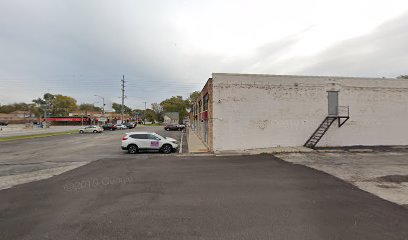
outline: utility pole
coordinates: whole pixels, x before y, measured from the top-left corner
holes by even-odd
[[[45,122],[45,126],[47,127],[47,108],[45,108],[44,111],[44,118],[43,122]],[[44,124],[41,125],[44,126]]]
[[[144,105],[145,103],[144,117],[144,125],[146,122],[146,103],[147,103],[145,100]]]
[[[44,118],[43,122],[45,122],[45,127],[48,128],[49,126],[47,120],[47,111],[50,110],[51,112],[51,105],[48,101],[47,103],[46,101],[45,106],[46,107],[42,108],[44,112]]]
[[[122,98],[121,113],[121,117],[122,123],[123,125],[124,113],[124,106],[125,90],[125,85],[124,74],[121,81],[121,83],[122,89],[121,87],[122,93]]]

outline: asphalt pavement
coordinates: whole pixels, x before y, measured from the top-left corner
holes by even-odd
[[[10,141],[6,142],[0,142],[0,189],[7,188],[19,184],[46,178],[75,168],[96,160],[110,158],[116,158],[128,154],[120,149],[121,139],[125,132],[134,131],[150,131],[155,132],[163,136],[171,137],[181,141],[182,132],[174,131],[165,131],[162,126],[152,127],[138,126],[137,128],[128,130],[106,131],[100,134],[76,134]],[[184,136],[182,141],[186,142]],[[158,153],[150,153],[156,155]]]
[[[313,240],[324,239],[408,239],[408,212],[405,208],[378,198],[332,176],[300,165],[291,164],[269,155],[217,157],[211,156],[185,156],[154,154],[142,154],[132,155],[124,154],[117,158],[101,159],[76,169],[48,179],[21,185],[0,191],[0,239],[208,239],[309,239]]]

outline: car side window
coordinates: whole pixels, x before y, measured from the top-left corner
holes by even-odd
[[[158,137],[150,134],[148,134],[148,139],[153,140],[160,140]]]
[[[148,138],[147,134],[134,134],[129,136],[132,138],[135,139],[148,139]]]

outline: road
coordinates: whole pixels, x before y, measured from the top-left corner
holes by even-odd
[[[5,142],[0,142],[0,189],[8,188],[14,185],[41,179],[50,177],[75,168],[96,160],[123,156],[126,152],[120,149],[121,138],[126,131],[122,131],[106,131],[101,134],[76,134],[24,140],[20,140]],[[127,131],[153,131],[164,136],[171,137],[180,140],[182,133],[175,131],[164,131],[162,127],[146,127],[142,126]]]

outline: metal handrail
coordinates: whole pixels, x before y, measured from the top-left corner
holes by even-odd
[[[349,106],[337,106],[337,116],[340,117],[349,117]]]

